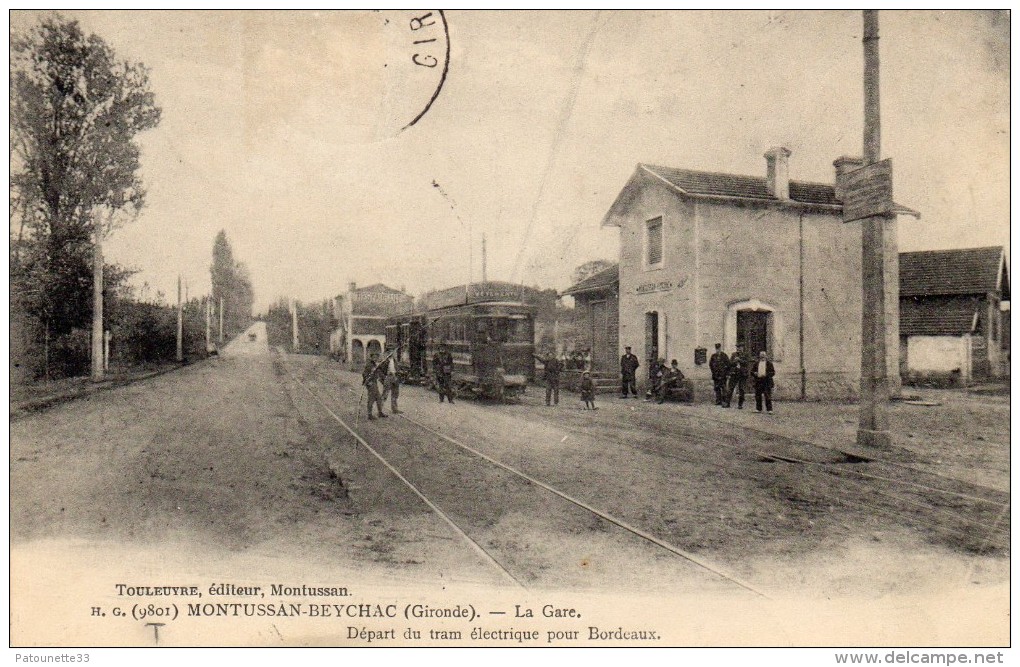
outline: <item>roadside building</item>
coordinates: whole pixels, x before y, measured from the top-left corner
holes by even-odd
[[[575,305],[574,312],[575,337],[574,349],[581,352],[590,351],[590,372],[619,374],[619,265],[605,269],[581,281],[564,291],[561,295],[573,297]]]
[[[842,184],[846,173],[860,167],[861,161],[846,157],[835,160],[835,185],[789,180],[789,150],[781,147],[767,151],[765,176],[746,176],[640,164],[601,222],[620,229],[618,348],[632,346],[646,370],[654,358],[678,359],[684,373],[693,380],[699,397],[712,392],[708,355],[718,342],[729,354],[740,340],[752,356],[765,349],[776,365],[776,396],[787,398],[854,398],[859,392],[861,341],[861,223],[842,223]],[[898,378],[898,288],[897,217],[886,225],[886,337],[889,378]],[[918,214],[899,206],[896,213]]]
[[[563,385],[572,390],[579,390],[582,371],[590,371],[597,393],[620,392],[619,309],[619,266],[615,265],[586,278],[562,292],[561,296],[571,296],[574,300],[572,353],[563,376]]]
[[[1000,246],[977,248],[900,253],[900,354],[901,372],[905,380],[916,382],[947,380],[962,384],[1002,374],[1003,338],[1004,331],[1002,305],[1010,300],[1009,282],[1004,249]]]
[[[1003,301],[1001,307],[1002,333],[1001,356],[1000,363],[1001,375],[1008,377],[1011,375],[1011,316],[1010,301]]]
[[[380,284],[359,288],[352,281],[346,293],[338,296],[334,300],[335,315],[339,325],[330,335],[331,353],[347,364],[353,370],[360,370],[369,354],[382,351],[385,344],[385,326],[387,318],[411,312],[415,300],[403,291]]]

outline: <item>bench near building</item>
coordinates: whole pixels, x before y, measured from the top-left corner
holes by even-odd
[[[630,345],[641,360],[640,379],[656,357],[679,360],[683,373],[693,380],[701,397],[712,390],[707,360],[718,341],[729,354],[740,340],[752,356],[765,349],[775,363],[777,398],[855,398],[859,390],[861,334],[861,223],[842,223],[842,175],[860,166],[860,160],[841,158],[834,161],[836,185],[789,180],[789,150],[779,147],[766,152],[765,176],[744,176],[640,164],[601,222],[620,229],[618,350]],[[898,379],[898,283],[897,220],[894,216],[886,226],[886,334],[889,377]],[[897,206],[897,213],[918,216],[916,212]]]

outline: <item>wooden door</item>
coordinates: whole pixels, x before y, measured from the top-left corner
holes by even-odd
[[[743,343],[745,351],[751,359],[757,359],[761,351],[768,351],[768,323],[769,313],[762,311],[737,311],[737,341]]]
[[[591,332],[590,339],[592,343],[592,370],[604,371],[613,368],[613,360],[610,354],[608,323],[608,313],[606,301],[591,302]]]

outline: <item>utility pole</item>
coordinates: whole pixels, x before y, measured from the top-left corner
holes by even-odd
[[[887,409],[889,390],[887,377],[885,309],[885,253],[884,226],[887,219],[885,215],[872,215],[863,219],[862,228],[862,340],[860,418],[857,440],[858,445],[883,447],[890,443]],[[881,157],[879,54],[879,27],[877,10],[863,10],[864,98],[863,162],[865,168],[878,162]]]
[[[91,380],[95,382],[102,381],[104,377],[104,338],[103,315],[103,260],[100,225],[96,221],[94,233],[93,272],[93,312],[91,346]]]
[[[481,274],[481,278],[483,283],[487,281],[487,264],[486,241],[486,237],[483,231],[482,238],[482,255]]]
[[[205,299],[205,321],[206,325],[205,330],[205,334],[206,352],[209,353],[211,349],[211,315],[212,301],[210,296]]]
[[[291,299],[292,326],[293,338],[293,350],[296,354],[299,349],[299,334],[298,329],[297,306],[297,302]]]
[[[223,297],[220,297],[219,302],[219,334],[218,338],[220,343],[222,344],[224,335],[223,330],[223,321],[224,317],[223,312],[224,301]]]
[[[183,313],[182,290],[182,282],[179,274],[177,284],[177,327],[176,350],[176,360],[183,363]]]

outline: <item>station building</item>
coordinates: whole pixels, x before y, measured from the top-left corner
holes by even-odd
[[[641,360],[640,379],[656,358],[675,359],[703,397],[712,391],[708,360],[718,342],[729,355],[740,341],[751,356],[765,349],[777,368],[775,396],[785,398],[855,398],[860,390],[862,285],[861,223],[843,223],[842,184],[845,174],[861,166],[860,160],[845,157],[835,160],[834,185],[789,179],[789,149],[778,147],[765,152],[765,175],[748,176],[639,164],[605,216],[601,225],[620,228],[618,350],[630,345]],[[894,389],[898,389],[899,368],[897,215],[887,222],[885,238],[886,330],[887,365]],[[899,206],[897,214],[919,215]]]
[[[385,326],[387,318],[412,312],[415,299],[403,291],[391,288],[380,283],[361,288],[351,281],[346,293],[334,298],[334,313],[339,325],[331,334],[330,343],[331,353],[349,366],[351,370],[360,371],[369,355],[374,352],[382,353],[385,343]]]

